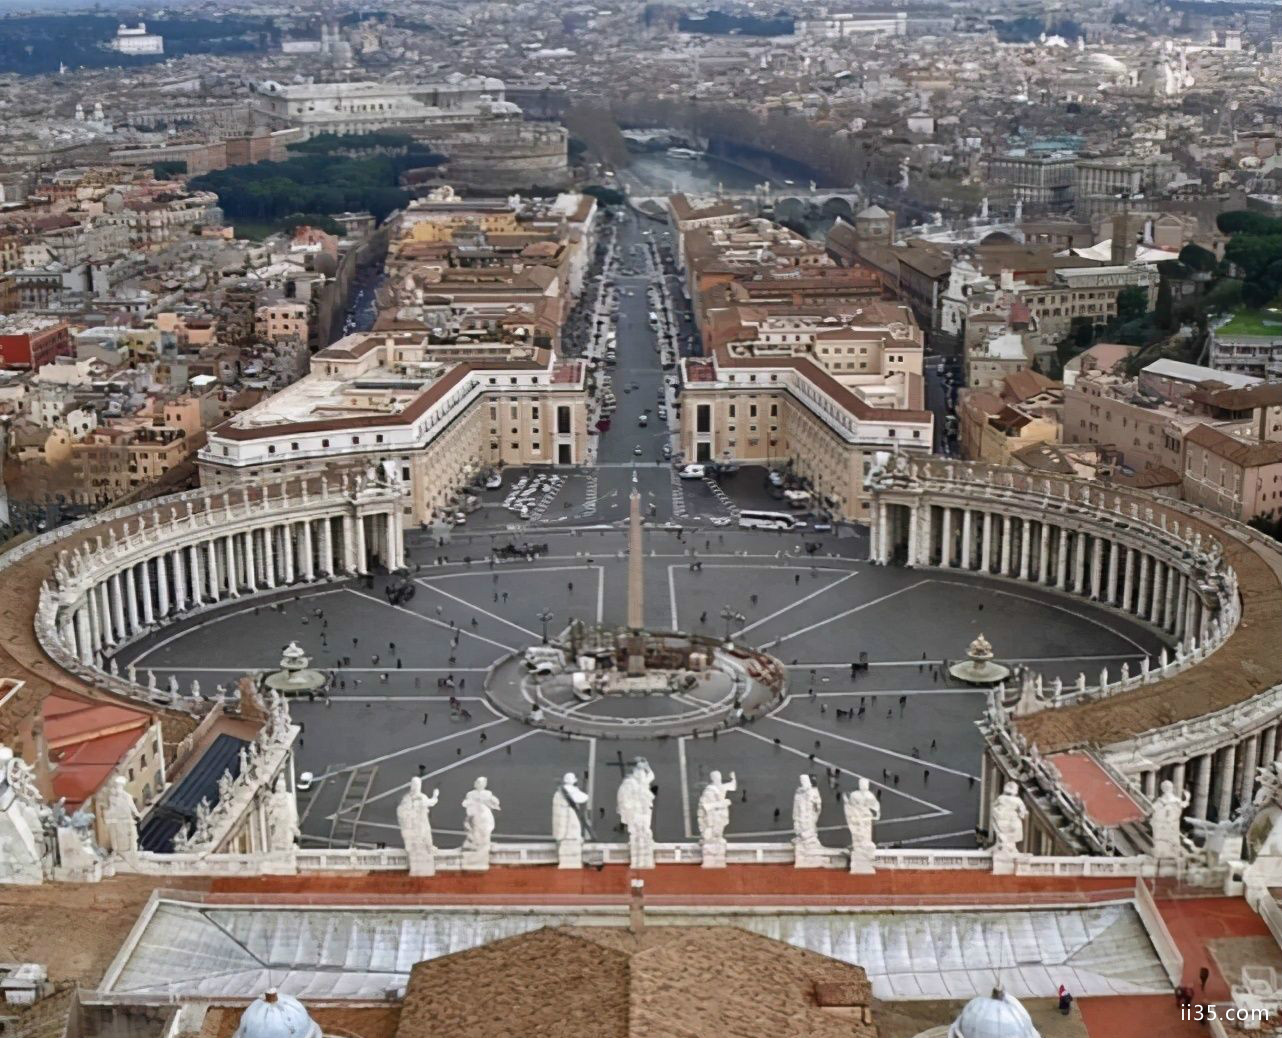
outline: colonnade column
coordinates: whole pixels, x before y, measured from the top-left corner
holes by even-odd
[[[1167,571],[1165,601],[1162,616],[1162,625],[1165,630],[1171,631],[1175,625],[1175,603],[1178,587],[1177,571],[1170,567],[1165,567]]]
[[[1109,549],[1109,554],[1106,601],[1115,605],[1117,601],[1120,554],[1120,546],[1115,542],[1110,542]]]
[[[1000,575],[1007,576],[1010,572],[1013,543],[1012,545],[1013,534],[1012,530],[1013,520],[1009,514],[1002,514],[1002,539],[1000,557]]]
[[[190,581],[191,600],[193,605],[200,606],[203,602],[203,595],[204,581],[202,571],[202,562],[199,544],[191,544],[187,549],[191,580]]]
[[[1135,565],[1135,550],[1129,547],[1125,547],[1125,563],[1122,598],[1120,605],[1123,610],[1130,612],[1134,587]]]
[[[138,568],[139,586],[144,624],[149,627],[153,625],[155,621],[153,609],[153,596],[151,582],[151,568],[148,562],[144,560]]]
[[[1091,584],[1090,591],[1092,599],[1098,601],[1102,594],[1103,562],[1104,539],[1095,535],[1092,539]]]
[[[1058,533],[1057,558],[1057,565],[1055,586],[1061,590],[1065,590],[1067,586],[1068,566],[1068,552],[1070,533],[1066,528],[1060,527]]]
[[[208,593],[211,601],[216,603],[220,600],[219,583],[219,576],[215,541],[211,539],[205,542],[206,556],[206,570]]]
[[[1164,584],[1166,571],[1166,565],[1154,558],[1150,601],[1149,599],[1147,618],[1156,625],[1161,626],[1163,622]]]
[[[92,634],[89,613],[87,607],[82,607],[76,611],[74,620],[76,633],[77,649],[80,661],[84,664],[89,665],[93,664],[93,655]]]
[[[268,526],[264,531],[263,539],[264,543],[263,552],[264,582],[269,589],[276,587],[276,553],[275,548],[276,526]]]
[[[1243,748],[1243,755],[1239,788],[1239,796],[1243,802],[1249,801],[1253,795],[1255,780],[1255,775],[1258,762],[1259,739],[1257,734],[1253,734],[1244,741]]]
[[[1074,555],[1074,570],[1073,591],[1078,594],[1085,595],[1087,591],[1086,568],[1088,545],[1088,535],[1079,531],[1076,535],[1076,541]]]
[[[173,592],[175,612],[180,612],[186,608],[186,596],[185,575],[183,567],[183,553],[180,549],[168,555],[173,577]]]
[[[243,547],[244,555],[243,562],[248,590],[252,593],[257,591],[257,581],[255,551],[253,540],[254,536],[252,530],[243,532]]]
[[[1038,581],[1042,586],[1048,584],[1050,580],[1050,548],[1051,526],[1042,521],[1040,531],[1040,543]]]
[[[993,512],[983,512],[983,520],[981,562],[981,568],[983,572],[990,573],[992,566],[993,516]]]
[[[304,579],[310,582],[315,579],[313,542],[312,520],[304,520],[301,527],[302,531],[302,558]]]
[[[321,572],[327,576],[332,577],[335,571],[333,553],[333,535],[331,519],[327,517],[321,520]]]
[[[398,507],[394,507],[389,510],[387,518],[387,549],[385,555],[384,564],[390,571],[398,567],[400,562],[400,555],[401,525]],[[952,551],[951,536],[951,508],[945,512],[950,521],[945,523],[950,532],[950,538],[947,546],[950,556]]]
[[[1236,756],[1236,746],[1229,745],[1220,750],[1219,776],[1217,788],[1217,821],[1225,821],[1230,818],[1234,789],[1234,776]]]
[[[284,569],[284,579],[287,584],[293,584],[295,577],[295,552],[292,523],[286,523],[281,527],[282,543],[282,558]]]
[[[1138,560],[1138,592],[1134,607],[1134,613],[1142,619],[1146,617],[1149,591],[1149,579],[1150,557],[1145,553],[1140,552]]]
[[[1020,518],[1020,552],[1019,579],[1028,581],[1030,573],[1031,547],[1032,540],[1031,531],[1031,521],[1026,518]]]
[[[226,538],[224,544],[225,550],[227,585],[229,597],[239,597],[239,578],[237,554],[235,548],[236,535],[230,533]]]
[[[1276,758],[1277,747],[1276,745],[1278,728],[1276,724],[1270,726],[1264,730],[1262,739],[1261,762],[1266,766],[1270,765]]]
[[[137,567],[131,567],[125,571],[125,583],[126,599],[130,630],[135,633],[141,629],[136,581],[137,577]]]
[[[942,510],[943,515],[941,532],[940,561],[940,568],[950,568],[952,559],[952,540],[953,526],[952,507],[944,506]]]
[[[1193,800],[1193,816],[1204,821],[1208,815],[1209,798],[1213,760],[1213,753],[1199,755],[1195,789]]]
[[[973,538],[974,534],[973,523],[973,510],[966,507],[963,511],[962,532],[962,550],[961,564],[963,568],[969,570],[973,568],[974,561]]]
[[[169,612],[169,580],[167,571],[166,556],[162,554],[155,557],[153,561],[155,566],[158,612],[161,617],[167,616]]]
[[[357,571],[363,575],[368,574],[367,563],[365,519],[364,515],[358,514],[355,518],[355,557]]]
[[[122,639],[128,635],[128,630],[125,625],[124,599],[119,572],[110,576],[108,583],[108,592],[111,608],[113,625],[118,638]]]

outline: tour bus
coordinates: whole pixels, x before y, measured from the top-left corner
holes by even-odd
[[[795,529],[805,525],[791,515],[782,512],[766,511],[742,510],[739,515],[739,526],[745,528],[780,530],[786,531]]]

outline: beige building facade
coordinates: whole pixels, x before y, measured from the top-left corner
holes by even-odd
[[[585,462],[587,445],[587,399],[583,364],[557,361],[549,351],[511,344],[497,350],[494,344],[437,346],[418,333],[357,333],[314,355],[309,376],[215,429],[198,458],[203,485],[226,486],[342,468],[379,468],[388,479],[408,487],[401,520],[406,524],[424,523],[447,513],[456,505],[460,491],[481,472],[500,466],[576,465]]]

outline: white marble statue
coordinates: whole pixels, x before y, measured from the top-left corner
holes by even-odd
[[[466,794],[462,802],[465,811],[464,830],[464,842],[462,848],[463,868],[468,871],[483,871],[488,869],[492,834],[495,827],[494,812],[500,810],[500,801],[487,787],[487,778],[478,776],[472,789]]]
[[[720,771],[715,770],[710,773],[709,781],[702,791],[698,805],[697,816],[702,852],[702,865],[706,868],[725,867],[726,857],[725,831],[728,826],[730,817],[730,801],[727,794],[737,789],[736,775],[732,771],[728,782],[722,782]]]
[[[299,823],[296,800],[294,792],[286,788],[285,779],[283,775],[277,777],[274,788],[268,799],[267,809],[269,849],[273,855],[284,857],[292,857],[296,850],[296,843],[299,833]]]
[[[1153,856],[1159,858],[1178,858],[1182,849],[1181,836],[1181,821],[1191,798],[1188,789],[1182,790],[1182,795],[1175,792],[1173,784],[1170,780],[1163,780],[1160,785],[1160,794],[1153,802],[1150,820],[1153,842]]]
[[[818,830],[822,801],[819,791],[813,784],[808,774],[802,774],[794,794],[792,810],[794,857],[796,867],[818,867],[823,864],[823,849],[820,843]]]
[[[617,809],[620,819],[628,830],[629,838],[630,866],[634,869],[649,869],[654,867],[654,843],[652,825],[654,794],[651,788],[655,777],[647,761],[643,758],[638,758],[620,785],[617,794]]]
[[[430,797],[422,791],[422,780],[416,776],[411,779],[409,789],[399,803],[397,809],[397,819],[403,842],[409,858],[409,875],[414,876],[430,876],[435,874],[435,851],[430,821],[430,809],[438,803],[440,790],[434,789]]]
[[[994,854],[1008,857],[1019,854],[1019,846],[1025,838],[1025,826],[1028,810],[1020,797],[1017,784],[1009,780],[1003,787],[1003,791],[993,802],[991,809],[991,827],[995,838]]]
[[[127,779],[121,775],[115,775],[111,781],[103,817],[112,851],[122,857],[136,854],[138,850],[138,822],[141,816],[133,798],[127,788]]]
[[[568,771],[552,795],[552,833],[558,849],[558,864],[560,868],[582,868],[583,821],[581,811],[590,798],[577,784],[577,775]]]
[[[881,803],[871,789],[868,778],[859,778],[858,788],[846,794],[843,803],[845,819],[850,832],[852,843],[850,869],[851,873],[872,873],[874,869],[876,847],[873,838],[873,826],[881,818]]]
[[[41,817],[42,799],[35,785],[32,769],[6,746],[0,744],[0,884],[38,885],[44,881],[44,849]]]

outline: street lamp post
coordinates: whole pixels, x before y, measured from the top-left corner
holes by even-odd
[[[553,619],[555,614],[547,609],[543,609],[537,615],[537,619],[542,622],[542,644],[548,644],[548,623]]]
[[[728,642],[730,638],[732,624],[737,623],[743,623],[746,619],[745,615],[727,606],[720,611],[720,615],[726,622],[726,631],[724,640]]]

